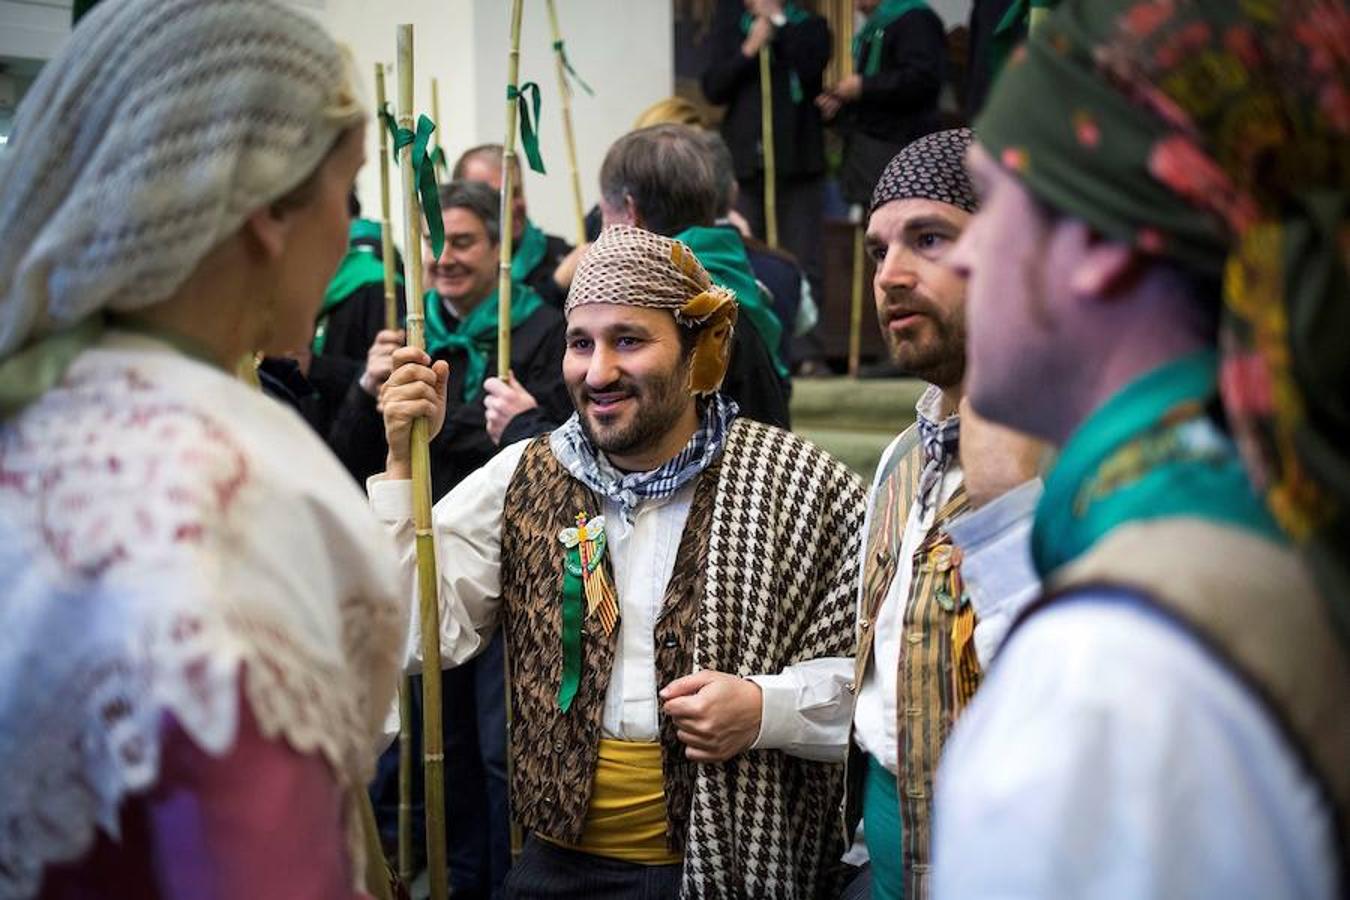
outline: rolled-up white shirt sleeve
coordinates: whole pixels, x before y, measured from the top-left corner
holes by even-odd
[[[811,660],[786,667],[781,673],[750,676],[749,680],[759,685],[762,693],[761,730],[751,749],[777,749],[805,759],[829,762],[841,762],[846,758],[853,710],[853,696],[848,690],[854,674],[854,659],[850,657],[830,657]]]
[[[528,442],[523,441],[504,449],[442,498],[433,509],[433,528],[437,573],[441,666],[447,668],[463,664],[485,648],[500,617],[500,539],[506,490]],[[409,672],[420,671],[422,658],[416,545],[412,514],[412,482],[405,480],[387,480],[377,475],[366,483],[372,509],[390,530],[399,552],[400,577],[412,601],[405,658]]]

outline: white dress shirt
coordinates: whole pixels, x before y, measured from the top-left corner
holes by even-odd
[[[1002,650],[947,743],[936,783],[933,887],[940,900],[1114,898],[1137,900],[1184,898],[1301,898],[1325,900],[1339,896],[1332,819],[1321,793],[1253,694],[1189,635],[1151,610],[1097,591],[1085,591],[1082,599],[1043,611],[1025,625]],[[987,620],[1006,627],[1019,610],[1027,581],[1015,565],[989,566],[973,546],[962,564],[969,581],[978,569],[986,594],[1000,594],[1016,608]],[[989,542],[995,557],[1022,558],[1010,543]],[[1012,574],[1000,585],[998,572]]]
[[[604,737],[632,741],[659,740],[659,688],[656,682],[654,626],[673,570],[696,482],[663,499],[640,502],[629,524],[615,502],[603,500],[608,545],[620,608],[619,639],[604,706],[602,729]],[[528,442],[523,441],[505,448],[443,497],[432,510],[438,568],[442,664],[448,667],[461,664],[484,649],[498,621],[500,605],[500,539],[505,493]],[[809,661],[750,679],[761,685],[763,699],[761,729],[753,748],[782,750],[811,759],[841,761],[847,752],[847,687],[853,664],[850,658],[828,658]],[[411,524],[411,482],[382,480],[378,475],[367,484],[373,509],[393,529],[408,590],[416,591],[416,558]],[[409,658],[420,665],[421,650],[410,638]],[[410,636],[420,632],[415,608]]]

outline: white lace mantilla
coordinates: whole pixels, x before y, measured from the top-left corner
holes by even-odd
[[[237,736],[240,690],[266,737],[281,737],[299,752],[322,754],[344,788],[364,784],[372,771],[378,722],[393,690],[405,617],[376,527],[342,472],[292,414],[222,375],[161,350],[147,355],[94,351],[83,356],[60,389],[0,428],[0,900],[34,896],[46,866],[83,857],[100,829],[117,840],[121,804],[157,782],[166,713],[206,752],[224,754]],[[361,873],[359,823],[349,815],[354,875]],[[268,496],[289,498],[287,508],[264,508]],[[276,485],[278,471],[294,471],[296,484]]]

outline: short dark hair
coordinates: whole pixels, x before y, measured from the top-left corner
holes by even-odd
[[[690,227],[711,225],[717,216],[718,190],[707,146],[700,131],[685,125],[663,124],[637,130],[626,134],[613,144],[607,153],[600,171],[601,194],[610,206],[621,208],[630,197],[646,229],[662,235],[673,236]]]
[[[500,240],[500,218],[499,193],[483,183],[459,180],[455,180],[440,185],[438,191],[439,200],[442,210],[456,208],[465,209],[477,216],[483,224],[491,244],[497,244]]]

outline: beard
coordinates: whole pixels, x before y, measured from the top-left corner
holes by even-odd
[[[622,456],[639,454],[657,445],[675,426],[685,411],[689,401],[687,364],[682,364],[670,372],[641,379],[622,378],[598,390],[593,390],[583,383],[567,386],[583,431],[592,444],[601,452]],[[634,409],[613,415],[594,413],[589,402],[591,394],[622,394],[632,399]]]
[[[904,375],[920,379],[943,388],[959,384],[964,377],[965,365],[966,330],[963,310],[951,311],[943,309],[919,293],[907,293],[892,300],[888,297],[880,308],[883,336],[891,360]],[[920,319],[898,334],[890,329],[886,313],[889,308],[900,308],[921,315]]]

